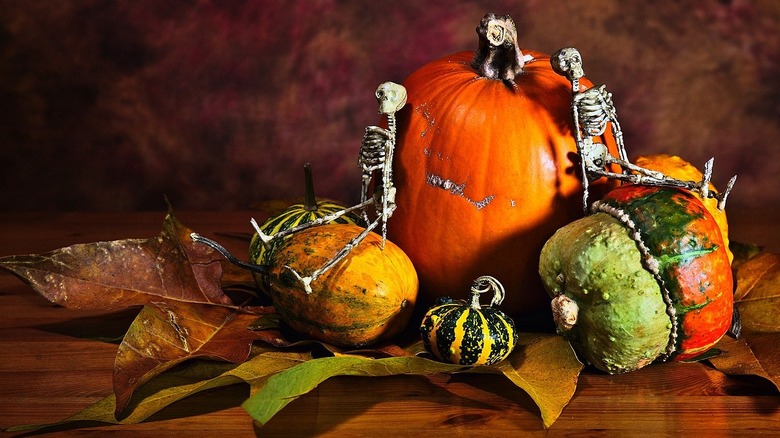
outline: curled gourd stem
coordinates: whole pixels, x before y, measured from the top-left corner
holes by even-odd
[[[481,307],[479,300],[480,294],[491,291],[492,290],[494,294],[490,304],[491,307],[500,305],[504,298],[505,292],[503,285],[496,279],[490,276],[481,276],[474,281],[471,288],[472,297],[470,306],[474,309],[480,309]]]
[[[235,265],[251,271],[263,274],[267,274],[273,266],[270,265],[256,264],[240,260],[232,254],[224,247],[216,241],[206,238],[194,232],[189,235],[193,242],[205,244],[218,252],[230,262]]]
[[[498,16],[489,12],[482,20],[476,30],[479,37],[479,47],[470,66],[476,70],[484,77],[490,79],[507,81],[513,83],[516,76],[522,74],[525,61],[524,56],[518,46],[516,25],[510,16],[506,15]]]

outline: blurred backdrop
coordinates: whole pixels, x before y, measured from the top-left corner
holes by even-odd
[[[163,210],[165,194],[177,210],[241,209],[263,200],[301,196],[303,163],[312,163],[319,195],[350,202],[357,200],[360,187],[356,156],[364,126],[378,122],[374,88],[385,80],[401,81],[422,64],[452,52],[476,49],[475,27],[486,12],[509,13],[518,25],[520,46],[550,53],[564,46],[576,46],[582,52],[588,77],[612,90],[630,154],[674,153],[700,166],[711,156],[716,156],[714,181],[719,188],[735,173],[740,175],[728,208],[780,203],[780,2],[769,0],[633,1],[611,0],[567,1],[316,1],[0,0],[0,210]]]

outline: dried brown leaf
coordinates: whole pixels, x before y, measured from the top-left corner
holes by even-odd
[[[762,253],[741,264],[736,271],[736,284],[735,300],[741,319],[743,331],[774,332],[780,331],[780,291],[780,255],[772,253]]]
[[[518,342],[518,347],[508,358],[494,366],[516,385],[528,393],[540,409],[542,418],[545,428],[549,428],[557,419],[571,399],[576,389],[579,375],[584,366],[577,357],[569,343],[560,336],[549,334],[530,334],[522,333]]]
[[[715,368],[728,375],[752,375],[762,377],[772,382],[775,387],[780,391],[780,358],[777,352],[777,344],[780,340],[780,333],[760,333],[750,332],[743,335],[739,340],[726,336],[721,339],[716,346],[722,353],[708,360]]]
[[[73,245],[43,254],[0,257],[0,266],[12,272],[51,302],[73,309],[93,309],[112,310],[151,303],[162,299],[168,302],[205,303],[221,305],[232,305],[231,301],[220,288],[221,265],[222,257],[208,246],[193,242],[189,236],[192,231],[180,224],[170,212],[163,223],[163,229],[159,237],[148,239],[130,239]]]
[[[249,356],[253,342],[257,337],[257,333],[249,328],[258,315],[245,313],[233,308],[203,304],[173,302],[156,302],[146,305],[133,322],[119,347],[115,362],[113,380],[117,412],[123,410],[138,387],[183,361],[194,358],[206,358],[236,363],[244,362]]]

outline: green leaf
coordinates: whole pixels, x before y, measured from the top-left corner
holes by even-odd
[[[261,424],[265,424],[277,413],[296,398],[307,393],[329,378],[337,376],[387,376],[403,374],[430,374],[461,371],[465,367],[458,365],[446,364],[415,356],[374,359],[356,356],[336,356],[315,359],[272,376],[242,405],[253,418]]]
[[[762,252],[762,246],[750,243],[745,243],[737,242],[732,240],[729,245],[729,247],[734,257],[732,261],[732,268],[736,269],[743,263],[758,255]]]
[[[337,376],[385,376],[405,374],[426,375],[441,373],[471,372],[497,374],[502,374],[530,395],[540,409],[545,427],[549,427],[558,417],[573,395],[582,366],[567,341],[557,335],[522,334],[518,346],[508,359],[492,367],[464,367],[460,365],[445,364],[417,356],[409,356],[375,359],[347,355],[315,359],[272,376],[242,405],[256,421],[264,425],[277,413],[296,398],[307,393],[329,378]]]

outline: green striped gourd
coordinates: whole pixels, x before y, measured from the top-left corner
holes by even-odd
[[[471,302],[467,303],[463,300],[454,300],[448,297],[439,298],[436,304],[426,314],[420,326],[421,335],[426,349],[440,361],[464,365],[491,365],[503,360],[511,353],[517,343],[518,337],[514,323],[505,313],[494,307],[500,304],[504,296],[503,286],[493,277],[483,276],[474,281],[471,290]],[[479,302],[480,294],[493,290],[494,296],[490,306],[482,307]]]
[[[304,165],[305,179],[305,194],[303,202],[291,205],[281,212],[268,218],[259,228],[266,234],[272,235],[318,219],[345,209],[346,207],[339,203],[329,200],[317,200],[314,194],[313,181],[310,164]],[[250,241],[249,254],[250,260],[257,264],[264,265],[273,264],[273,256],[283,242],[291,236],[276,240],[264,245],[256,232]],[[329,223],[356,224],[360,222],[359,216],[351,212],[334,219]],[[259,274],[254,274],[258,285],[262,288],[268,288]]]

